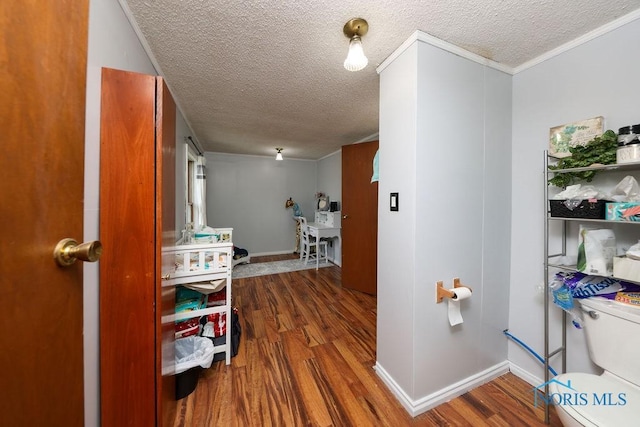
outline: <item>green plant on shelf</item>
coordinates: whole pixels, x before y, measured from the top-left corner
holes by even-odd
[[[605,165],[616,163],[617,139],[617,134],[611,130],[607,130],[604,134],[595,137],[583,146],[570,147],[569,149],[571,156],[559,160],[557,164],[548,166],[549,170],[556,170],[588,167],[596,164]],[[549,179],[548,183],[557,187],[565,187],[573,184],[579,181],[591,182],[596,174],[597,170],[588,170],[590,171],[567,172],[559,172]]]

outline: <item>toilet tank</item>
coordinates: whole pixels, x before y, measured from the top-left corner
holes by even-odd
[[[583,310],[584,326],[589,354],[592,361],[603,369],[640,387],[640,307],[621,303],[600,297],[593,297],[579,300]],[[595,317],[588,314],[590,312],[595,313]]]

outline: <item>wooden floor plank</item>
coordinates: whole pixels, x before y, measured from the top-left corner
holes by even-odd
[[[309,359],[307,364],[311,378],[318,391],[318,395],[322,400],[311,400],[312,396],[308,395],[308,405],[318,406],[325,409],[331,421],[331,425],[338,426],[345,425],[349,425],[349,418],[346,410],[339,396],[334,390],[329,382],[324,370],[321,368],[316,359]]]
[[[363,388],[362,401],[366,402],[371,418],[377,421],[377,425],[391,425],[399,420],[396,414],[402,414],[404,410],[396,399],[389,399],[389,391],[379,378],[374,372],[372,361],[365,365],[359,361],[357,356],[351,351],[352,347],[345,341],[341,340],[336,340],[334,344],[341,355],[359,379]],[[410,420],[407,413],[406,421]]]
[[[312,348],[322,372],[326,377],[327,382],[330,386],[333,393],[344,408],[346,415],[350,422],[346,425],[370,424],[365,421],[369,419],[368,414],[357,401],[357,396],[353,391],[353,384],[361,382],[356,373],[350,369],[348,364],[341,356],[337,349],[332,343]]]
[[[465,420],[467,422],[474,426],[480,427],[484,427],[489,425],[487,421],[488,416],[486,416],[481,408],[485,408],[483,404],[481,407],[475,405],[480,402],[472,399],[470,400],[464,395],[459,398],[453,399],[448,403],[452,409],[459,413]],[[489,410],[489,416],[494,415]]]
[[[174,427],[248,426],[272,426],[283,427],[314,426],[327,427],[352,426],[543,426],[543,408],[534,407],[532,386],[510,374],[506,374],[459,397],[412,418],[375,372],[376,330],[376,297],[342,288],[339,267],[334,267],[233,280],[233,303],[239,310],[242,333],[239,351],[229,366],[219,361],[202,373],[196,390],[178,403],[178,410]],[[551,413],[551,426],[561,426],[553,407]],[[283,255],[265,260],[291,259]]]
[[[484,404],[492,408],[494,412],[499,414],[501,419],[505,420],[511,425],[527,425],[522,423],[530,422],[536,416],[521,401],[524,396],[515,397],[514,395],[495,385],[495,382],[499,382],[503,378],[499,378],[490,383],[485,385],[480,389],[470,391],[469,394],[482,398]]]
[[[298,382],[301,388],[301,392],[304,397],[303,402],[306,408],[310,418],[309,420],[310,424],[318,426],[329,426],[333,425],[333,420],[337,418],[333,413],[335,406],[333,403],[327,405],[325,402],[331,402],[331,400],[327,400],[323,391],[325,388],[325,381],[318,375],[319,369],[314,359],[306,359],[292,364]]]
[[[469,422],[468,422],[464,416],[453,408],[449,402],[437,406],[439,407],[431,410],[439,415],[440,419],[444,420],[448,426],[465,427],[474,426]],[[413,424],[416,425],[421,425],[421,424]],[[425,425],[429,424],[422,424]]]

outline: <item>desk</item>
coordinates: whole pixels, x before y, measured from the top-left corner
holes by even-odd
[[[313,223],[308,223],[309,234],[317,239],[325,238],[330,239],[337,239],[337,244],[335,250],[333,262],[336,263],[337,254],[338,254],[341,247],[341,228],[328,226],[320,223],[315,222]],[[340,265],[341,263],[337,264]]]

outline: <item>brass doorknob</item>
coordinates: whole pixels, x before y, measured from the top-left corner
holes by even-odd
[[[65,267],[74,264],[77,259],[89,262],[96,262],[100,257],[102,253],[102,246],[99,240],[80,244],[75,240],[70,238],[66,238],[59,241],[54,250],[54,259],[59,266]]]

